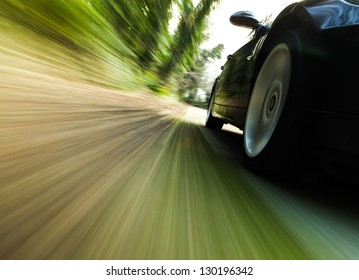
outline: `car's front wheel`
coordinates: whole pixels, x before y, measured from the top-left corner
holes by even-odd
[[[297,114],[300,104],[298,97],[300,85],[301,73],[301,38],[298,33],[291,32],[286,34],[272,44],[261,66],[253,87],[247,112],[244,130],[244,152],[245,164],[251,169],[257,172],[277,174],[289,166],[288,162],[297,146],[298,142],[296,130],[299,129],[296,125],[297,121]]]

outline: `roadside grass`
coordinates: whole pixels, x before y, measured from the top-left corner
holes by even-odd
[[[68,1],[62,0],[51,1],[47,0],[2,0],[0,4],[0,52],[11,52],[15,55],[22,55],[39,62],[52,65],[54,70],[61,73],[69,78],[76,78],[111,87],[127,90],[135,89],[142,86],[143,80],[134,61],[134,56],[129,49],[124,46],[113,27],[106,19],[106,12],[100,1],[94,1],[72,0]]]

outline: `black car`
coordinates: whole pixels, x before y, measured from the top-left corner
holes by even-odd
[[[237,12],[231,16],[230,21],[235,25],[253,29],[250,41],[233,54],[229,55],[222,72],[215,81],[209,103],[206,120],[206,127],[220,130],[224,123],[229,123],[243,130],[244,163],[251,169],[257,172],[272,173],[282,172],[291,165],[296,153],[302,151],[302,147],[322,155],[322,161],[328,165],[335,159],[336,164],[344,170],[354,167],[359,173],[359,15],[359,0],[307,0],[289,5],[271,22],[259,22],[251,12]]]

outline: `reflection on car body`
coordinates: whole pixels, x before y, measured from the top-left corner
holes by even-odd
[[[320,153],[326,163],[334,159],[344,168],[353,168],[359,170],[359,135],[358,131],[359,115],[359,91],[357,85],[357,67],[359,60],[359,0],[307,0],[289,5],[279,14],[271,24],[257,20],[253,13],[245,11],[234,13],[230,19],[233,24],[254,30],[250,41],[229,57],[213,86],[206,118],[206,127],[220,130],[224,123],[230,123],[243,130],[244,138],[243,152],[245,165],[254,171],[273,174],[282,172],[291,166],[291,162],[299,147],[307,147]]]

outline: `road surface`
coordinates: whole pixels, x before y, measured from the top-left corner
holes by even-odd
[[[250,173],[242,166],[240,146],[242,135],[231,127],[220,133],[204,128],[205,111],[158,98],[145,93],[128,93],[106,88],[60,75],[55,70],[26,57],[11,56],[1,53],[0,77],[0,259],[7,259],[359,259],[359,239],[358,208],[352,189],[345,185],[330,184],[330,178],[312,180],[310,172],[285,183],[276,183]]]

